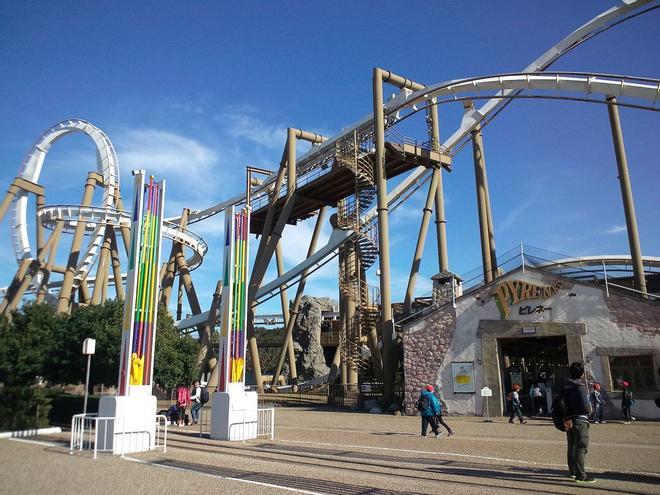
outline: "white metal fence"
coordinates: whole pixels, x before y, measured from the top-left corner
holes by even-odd
[[[145,430],[136,430],[126,431],[126,422],[124,417],[100,417],[96,414],[77,414],[72,417],[70,445],[70,453],[88,451],[93,452],[93,458],[96,459],[99,452],[108,452],[120,455],[124,458],[125,453],[137,451],[146,451],[154,449],[161,449],[166,453],[167,435],[167,418],[163,415],[155,415],[155,427],[152,444],[152,436],[150,432]]]
[[[242,416],[242,421],[230,425],[230,437],[244,440],[251,437],[256,426],[256,438],[274,438],[274,428],[275,408],[259,408],[257,411],[257,417],[256,421],[249,419],[250,413],[244,410]],[[211,407],[202,407],[199,412],[199,436],[201,437],[206,434],[210,434],[211,428]]]

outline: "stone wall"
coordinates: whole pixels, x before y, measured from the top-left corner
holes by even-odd
[[[637,330],[641,333],[652,337],[660,335],[660,303],[656,302],[637,300],[614,293],[610,291],[610,296],[605,300],[608,309],[613,317],[613,321],[617,326],[625,328],[633,328]]]
[[[424,386],[430,384],[437,388],[437,371],[441,366],[451,344],[456,325],[456,312],[451,304],[447,304],[430,315],[423,320],[423,325],[410,327],[403,335],[405,386],[404,406],[406,415],[415,415],[414,404]]]

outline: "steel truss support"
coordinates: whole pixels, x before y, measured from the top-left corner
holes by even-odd
[[[248,288],[248,341],[253,369],[258,390],[263,391],[263,382],[256,338],[254,332],[255,296],[282,235],[283,229],[288,221],[295,203],[296,181],[296,139],[302,139],[317,145],[327,139],[321,135],[293,128],[287,128],[287,142],[271,199],[255,261]],[[274,213],[274,207],[286,174],[287,180],[287,189],[284,204],[275,225],[271,230]]]
[[[626,221],[628,237],[636,285],[636,289],[646,295],[647,291],[642,259],[640,243],[635,211],[632,191],[628,169],[627,159],[616,99],[614,96],[607,97],[609,118],[613,142],[617,163],[621,192]]]

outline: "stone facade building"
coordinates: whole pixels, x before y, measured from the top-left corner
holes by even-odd
[[[432,384],[441,390],[441,396],[451,414],[482,415],[485,404],[480,392],[484,386],[493,391],[488,403],[491,416],[505,414],[506,394],[514,383],[520,383],[524,398],[533,382],[542,381],[547,390],[543,410],[547,413],[552,396],[567,375],[568,364],[579,359],[585,363],[589,383],[598,382],[607,391],[608,405],[606,416],[620,418],[621,381],[629,381],[636,401],[632,414],[640,418],[660,418],[660,409],[655,402],[660,396],[660,303],[618,293],[606,294],[606,288],[528,268],[515,270],[478,289],[434,307],[423,316],[404,327],[403,342],[405,380],[405,409],[407,414],[414,414],[414,404],[424,384]]]

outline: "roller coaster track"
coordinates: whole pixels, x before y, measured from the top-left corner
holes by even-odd
[[[416,92],[404,89],[395,98],[384,105],[385,126],[390,127],[430,105],[446,103],[463,99],[487,100],[485,104],[465,115],[460,126],[442,145],[443,149],[455,154],[469,139],[470,133],[478,125],[486,125],[514,98],[545,98],[605,103],[604,99],[595,101],[594,96],[623,98],[619,105],[657,111],[656,104],[660,97],[660,81],[653,79],[589,73],[544,72],[551,64],[582,43],[631,18],[658,8],[657,2],[652,0],[633,0],[623,2],[595,17],[564,38],[532,62],[520,73],[455,80],[433,85]],[[256,296],[257,301],[264,301],[296,283],[303,271],[307,269],[315,270],[337,255],[339,247],[355,237],[355,232],[335,229],[326,245],[309,258],[259,289]],[[297,175],[309,174],[313,169],[322,168],[335,157],[337,143],[354,135],[369,139],[373,132],[373,114],[370,114],[337,135],[314,147],[297,161]],[[395,208],[428,180],[430,172],[426,167],[420,166],[414,170],[387,195],[389,209]],[[189,223],[197,222],[221,212],[227,207],[245,202],[245,194],[237,196],[201,211],[190,212]],[[205,320],[206,312],[176,323],[181,328],[189,328]],[[267,197],[276,177],[272,174],[255,194]],[[374,206],[364,215],[363,225],[376,219],[377,212]],[[641,7],[650,5],[647,9],[640,12]]]

